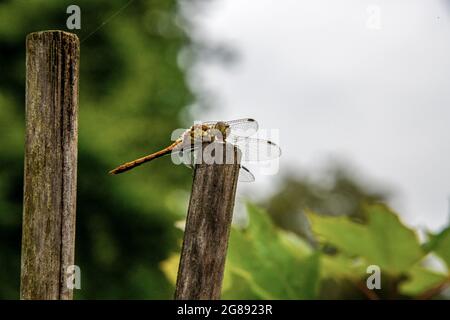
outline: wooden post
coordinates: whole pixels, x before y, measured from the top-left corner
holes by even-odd
[[[230,164],[197,164],[195,168],[194,177],[184,236],[175,294],[175,299],[183,300],[190,299],[220,299],[223,275],[236,191],[239,171],[240,154],[237,148],[227,144],[225,150],[234,154],[234,161]]]
[[[79,41],[76,35],[60,31],[47,31],[28,34],[26,41],[26,137],[25,154],[22,247],[21,274],[21,299],[72,299],[72,290],[67,287],[66,267],[74,264],[77,153],[77,139],[79,52]]]

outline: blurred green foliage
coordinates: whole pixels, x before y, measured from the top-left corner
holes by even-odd
[[[0,2],[0,299],[15,299],[19,297],[24,131],[25,37],[30,32],[52,29],[65,29],[67,5],[79,4],[82,14],[82,29],[76,32],[81,40],[79,147],[76,263],[82,269],[82,290],[76,291],[76,298],[168,299],[172,297],[177,267],[182,232],[174,227],[174,222],[185,217],[191,172],[163,159],[120,176],[108,176],[107,172],[120,163],[159,149],[169,143],[172,130],[190,122],[186,110],[195,99],[187,83],[187,74],[195,56],[203,49],[191,39],[192,26],[179,10],[179,2],[175,0],[134,1],[127,6],[128,1],[110,0],[86,1],[44,0],[14,0]],[[275,195],[263,203],[271,215],[251,204],[248,208],[250,223],[246,229],[232,229],[223,288],[223,298],[254,299],[375,298],[364,288],[367,264],[378,264],[382,268],[383,288],[377,295],[382,298],[416,297],[429,298],[437,296],[449,280],[449,274],[431,269],[428,264],[430,257],[444,261],[450,268],[450,228],[438,234],[429,234],[426,243],[420,243],[413,230],[406,227],[388,207],[373,204],[386,199],[386,194],[369,190],[340,170],[326,173],[333,182],[324,184],[306,179],[285,178]],[[187,48],[189,52],[180,59],[180,52]]]
[[[415,234],[412,230],[405,228],[400,222],[397,216],[381,205],[375,205],[369,206],[365,209],[368,215],[368,221],[366,225],[362,225],[351,221],[346,217],[338,217],[331,219],[329,217],[311,214],[309,218],[312,224],[312,228],[315,233],[324,238],[340,250],[350,255],[363,256],[367,259],[367,264],[374,264],[378,265],[387,272],[393,275],[397,275],[407,271],[412,265],[423,257],[424,253]]]
[[[327,243],[336,247],[339,253],[347,258],[348,265],[346,269],[350,270],[351,264],[356,262],[365,266],[376,265],[380,267],[383,280],[382,289],[378,294],[382,298],[432,298],[439,295],[442,289],[450,283],[450,264],[446,265],[446,273],[434,271],[430,266],[430,259],[436,259],[444,261],[443,256],[439,251],[431,250],[424,250],[427,244],[422,246],[415,231],[405,226],[399,219],[398,215],[386,206],[381,204],[373,204],[365,207],[367,222],[363,224],[352,221],[347,217],[331,217],[312,213],[308,213],[312,228],[315,234],[321,239],[321,243]],[[359,273],[355,270],[350,274],[342,274],[346,279],[356,281],[362,278],[365,273]],[[447,247],[441,249],[447,253],[450,249],[450,243],[446,243]],[[433,241],[430,236],[428,241]]]
[[[263,210],[249,204],[247,209],[250,220],[249,226],[244,229],[234,228],[231,233],[223,289],[223,299],[324,299],[328,298],[379,299],[437,298],[450,282],[450,264],[444,272],[435,271],[429,264],[430,256],[434,255],[434,259],[442,258],[439,252],[425,250],[420,246],[418,238],[413,230],[402,224],[395,213],[384,205],[375,204],[366,206],[367,223],[354,222],[348,216],[334,217],[308,212],[307,216],[310,221],[314,234],[318,236],[321,245],[317,250],[295,234],[275,227],[270,221],[269,215]],[[380,267],[381,290],[369,290],[365,282],[374,271],[366,271],[369,265],[376,265]],[[179,254],[177,253],[162,264],[162,268],[174,284]],[[331,253],[324,251],[325,245],[332,245],[338,250]],[[445,252],[450,251],[450,244],[440,248]],[[336,291],[336,286],[342,291]]]
[[[118,12],[128,1],[110,0],[86,1],[36,0],[31,1],[15,0],[0,3],[0,189],[0,298],[19,298],[24,132],[25,36],[31,32],[52,29],[66,30],[67,6],[74,3],[81,7],[81,30],[76,31],[81,41],[78,192],[76,262],[81,267],[82,277],[82,290],[77,291],[77,298],[171,298],[171,287],[159,268],[159,262],[177,247],[177,230],[171,227],[174,221],[186,212],[186,191],[190,185],[190,172],[165,159],[120,176],[109,176],[106,172],[121,163],[157,150],[169,144],[172,130],[181,127],[180,115],[194,99],[186,80],[186,70],[182,69],[177,61],[180,50],[192,44],[187,32],[188,28],[181,15],[176,0],[152,1],[135,1],[123,10]]]
[[[311,244],[315,245],[315,240],[307,221],[305,214],[305,209],[308,208],[318,213],[333,216],[349,216],[356,221],[365,221],[366,217],[363,208],[365,204],[383,201],[388,198],[387,191],[373,190],[353,176],[344,163],[331,163],[323,170],[321,178],[312,178],[311,176],[305,175],[299,177],[295,174],[299,170],[291,170],[290,174],[285,174],[279,187],[274,194],[263,202],[263,205],[271,215],[274,222],[282,228],[293,232],[308,240]]]
[[[249,205],[248,212],[251,223],[250,227],[241,231],[234,229],[231,235],[229,245],[230,249],[227,256],[227,268],[226,275],[231,279],[229,284],[225,287],[224,298],[242,298],[246,299],[246,295],[242,295],[234,288],[235,284],[243,288],[243,284],[247,285],[255,297],[262,299],[311,299],[315,297],[318,289],[319,263],[318,255],[313,252],[302,240],[286,232],[278,232],[268,216],[255,206]]]

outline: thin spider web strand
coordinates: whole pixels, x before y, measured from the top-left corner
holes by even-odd
[[[103,27],[113,19],[119,14],[127,8],[131,3],[135,1],[136,0],[129,0],[128,2],[117,11],[115,12],[109,17],[104,21],[95,29],[85,37],[82,39],[80,43],[82,43],[89,38]]]

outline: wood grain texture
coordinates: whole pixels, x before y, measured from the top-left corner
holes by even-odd
[[[72,299],[72,290],[67,288],[65,269],[74,262],[76,194],[77,156],[77,137],[79,57],[79,41],[76,35],[60,31],[46,31],[29,34],[26,40],[26,131],[24,177],[24,188],[21,275],[21,299]]]
[[[196,164],[184,236],[175,294],[175,299],[183,300],[190,299],[196,300],[203,299],[220,299],[223,275],[229,236],[233,212],[238,176],[240,167],[238,149],[227,144],[227,150],[235,155],[235,163],[227,164]]]

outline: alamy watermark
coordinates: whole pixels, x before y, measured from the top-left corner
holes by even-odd
[[[371,290],[377,289],[377,290],[381,289],[381,270],[379,266],[377,265],[371,265],[367,267],[366,272],[371,275],[367,278],[366,283],[367,288]]]
[[[79,6],[77,5],[69,5],[66,10],[66,13],[71,15],[67,18],[66,23],[66,25],[69,30],[80,29],[81,29],[81,10]]]
[[[66,275],[66,287],[71,290],[76,289],[81,289],[81,270],[79,266],[75,265],[69,265],[66,269],[65,271]]]
[[[379,30],[382,28],[382,24],[381,7],[377,5],[370,5],[366,8],[367,18],[366,23],[366,27],[369,29],[375,30]]]

